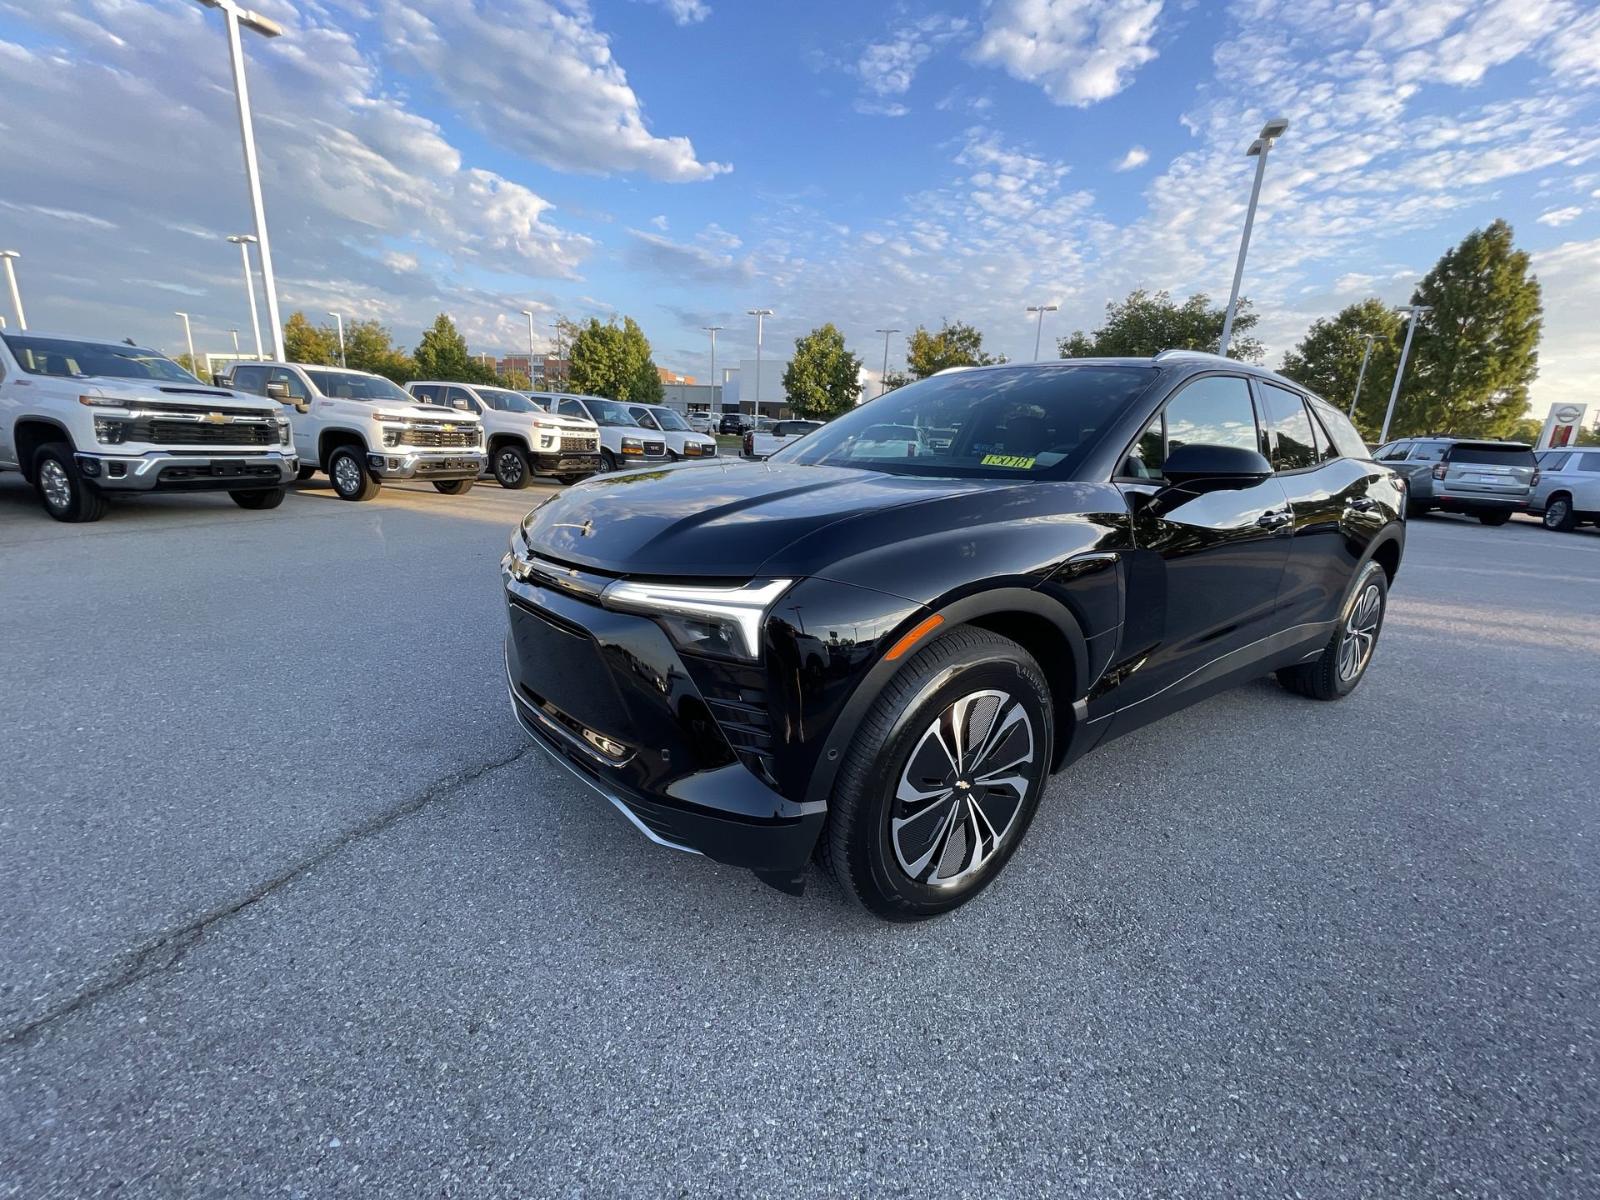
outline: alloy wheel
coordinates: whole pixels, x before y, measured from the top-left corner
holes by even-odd
[[[45,458],[39,467],[39,481],[45,500],[54,511],[65,511],[70,507],[72,500],[72,485],[64,467],[55,458]]]
[[[891,809],[890,838],[897,863],[909,878],[932,888],[954,887],[983,868],[1001,848],[1023,808],[1032,779],[1023,769],[1034,762],[1036,744],[1032,722],[1025,707],[1004,691],[986,690],[963,696],[941,711],[916,744],[900,777]]]
[[[1370,661],[1376,641],[1382,613],[1381,593],[1376,584],[1369,584],[1352,608],[1346,623],[1338,657],[1338,673],[1341,681],[1348,682],[1358,677]]]
[[[1543,516],[1543,523],[1547,528],[1556,529],[1566,520],[1569,509],[1568,502],[1562,499],[1558,499],[1551,502],[1547,507]]]
[[[349,454],[339,455],[333,466],[332,479],[337,489],[343,493],[354,493],[360,490],[362,483],[362,468]]]

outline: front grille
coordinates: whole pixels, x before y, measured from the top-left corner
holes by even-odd
[[[200,481],[243,479],[259,479],[277,481],[280,477],[279,467],[269,464],[261,465],[245,464],[235,469],[231,465],[219,470],[207,465],[191,467],[181,466],[166,466],[159,472],[158,481],[164,483],[176,483]]]
[[[596,448],[595,439],[585,436],[574,436],[562,435],[560,448],[562,453],[583,452],[593,452]]]
[[[212,424],[214,423],[163,419],[159,417],[141,417],[129,423],[125,441],[164,445],[227,445],[274,446],[280,444],[277,424],[271,421]]]
[[[479,438],[476,428],[459,428],[453,431],[412,427],[403,427],[400,436],[400,444],[421,448],[458,448],[477,447]]]
[[[666,450],[664,441],[645,441],[643,444],[645,455],[655,457],[661,456],[665,454]]]
[[[773,731],[768,708],[767,695],[760,672],[756,670],[735,670],[730,678],[699,682],[702,696],[728,744],[740,761],[760,778],[770,783],[775,781],[772,757]]]

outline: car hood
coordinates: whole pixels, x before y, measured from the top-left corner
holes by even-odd
[[[280,405],[261,396],[203,384],[163,383],[114,377],[91,376],[60,379],[53,377],[39,377],[64,386],[74,393],[108,398],[156,403],[166,406],[190,406],[200,409],[214,408],[220,404],[232,407],[277,411]]]
[[[613,574],[750,578],[798,542],[830,526],[897,507],[994,489],[993,481],[908,477],[858,469],[731,461],[719,461],[598,476],[567,489],[529,514],[522,529],[531,549],[539,555]],[[799,568],[797,562],[784,562],[785,571]]]
[[[586,418],[574,417],[569,415],[545,412],[536,414],[532,414],[538,423],[591,433],[595,432],[598,428],[595,422]]]
[[[399,417],[409,420],[419,420],[455,424],[480,424],[480,419],[476,414],[442,406],[414,404],[385,403],[373,406],[373,416]]]

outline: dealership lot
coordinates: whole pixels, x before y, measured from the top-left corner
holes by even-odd
[[[1361,691],[1339,706],[1318,706],[1261,681],[1119,741],[1057,778],[1017,858],[984,896],[946,919],[906,929],[852,911],[821,875],[795,900],[734,871],[653,847],[528,746],[503,700],[497,563],[512,525],[548,488],[447,497],[406,485],[359,506],[339,502],[320,477],[274,512],[241,514],[225,497],[148,497],[83,528],[51,523],[17,478],[0,479],[0,608],[8,667],[0,707],[0,775],[9,793],[0,847],[0,1195],[442,1195],[1149,1194],[1580,1195],[1600,1188],[1597,901],[1600,536],[1436,518],[1415,522],[1382,644]]]

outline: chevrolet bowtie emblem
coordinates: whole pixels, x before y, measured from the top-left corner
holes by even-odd
[[[230,423],[232,419],[230,415],[220,412],[209,412],[200,417],[203,422],[211,424],[225,424]]]

